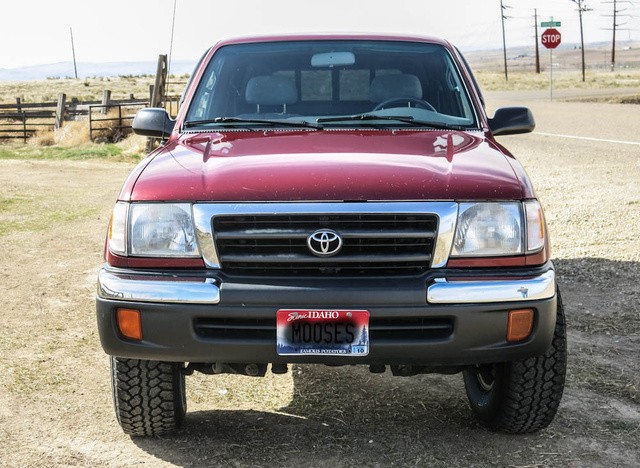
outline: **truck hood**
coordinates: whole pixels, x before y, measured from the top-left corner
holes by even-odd
[[[512,158],[481,132],[433,131],[366,131],[332,130],[314,131],[267,131],[186,134],[171,142],[134,172],[123,188],[120,199],[133,201],[156,200],[261,202],[266,201],[328,201],[482,199],[523,199],[523,188],[510,163]]]

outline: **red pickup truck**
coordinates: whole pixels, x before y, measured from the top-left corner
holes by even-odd
[[[132,125],[137,134],[163,139],[160,146],[140,162],[124,184],[110,220],[105,249],[105,264],[98,277],[97,318],[102,347],[110,357],[116,417],[127,435],[159,435],[180,426],[186,414],[185,377],[196,371],[208,374],[233,373],[255,376],[287,372],[288,364],[367,365],[371,372],[407,376],[425,373],[462,373],[471,408],[490,429],[513,433],[530,433],[551,424],[563,393],[566,362],[566,342],[563,309],[549,253],[549,240],[541,207],[523,167],[494,137],[532,131],[535,125],[529,109],[521,107],[500,108],[488,119],[480,90],[462,54],[448,42],[432,38],[371,35],[302,35],[245,38],[220,42],[205,53],[188,83],[175,121],[162,109],[141,109]]]

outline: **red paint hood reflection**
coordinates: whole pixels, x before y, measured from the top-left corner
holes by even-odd
[[[329,201],[472,199],[523,199],[523,189],[512,168],[514,160],[480,132],[414,131],[347,131],[343,130],[297,131],[211,133],[184,135],[178,140],[170,143],[125,184],[120,199],[143,200],[225,201]]]

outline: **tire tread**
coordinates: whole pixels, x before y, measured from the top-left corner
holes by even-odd
[[[171,432],[181,425],[186,409],[186,405],[184,393],[184,376],[180,373],[180,364],[167,362],[111,357],[111,371],[114,405],[117,418],[124,432],[132,436],[157,436]]]

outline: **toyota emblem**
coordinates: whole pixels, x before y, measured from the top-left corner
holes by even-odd
[[[307,237],[307,245],[310,251],[315,255],[321,257],[329,257],[337,254],[342,247],[342,239],[339,234],[332,230],[322,229],[316,231]]]

